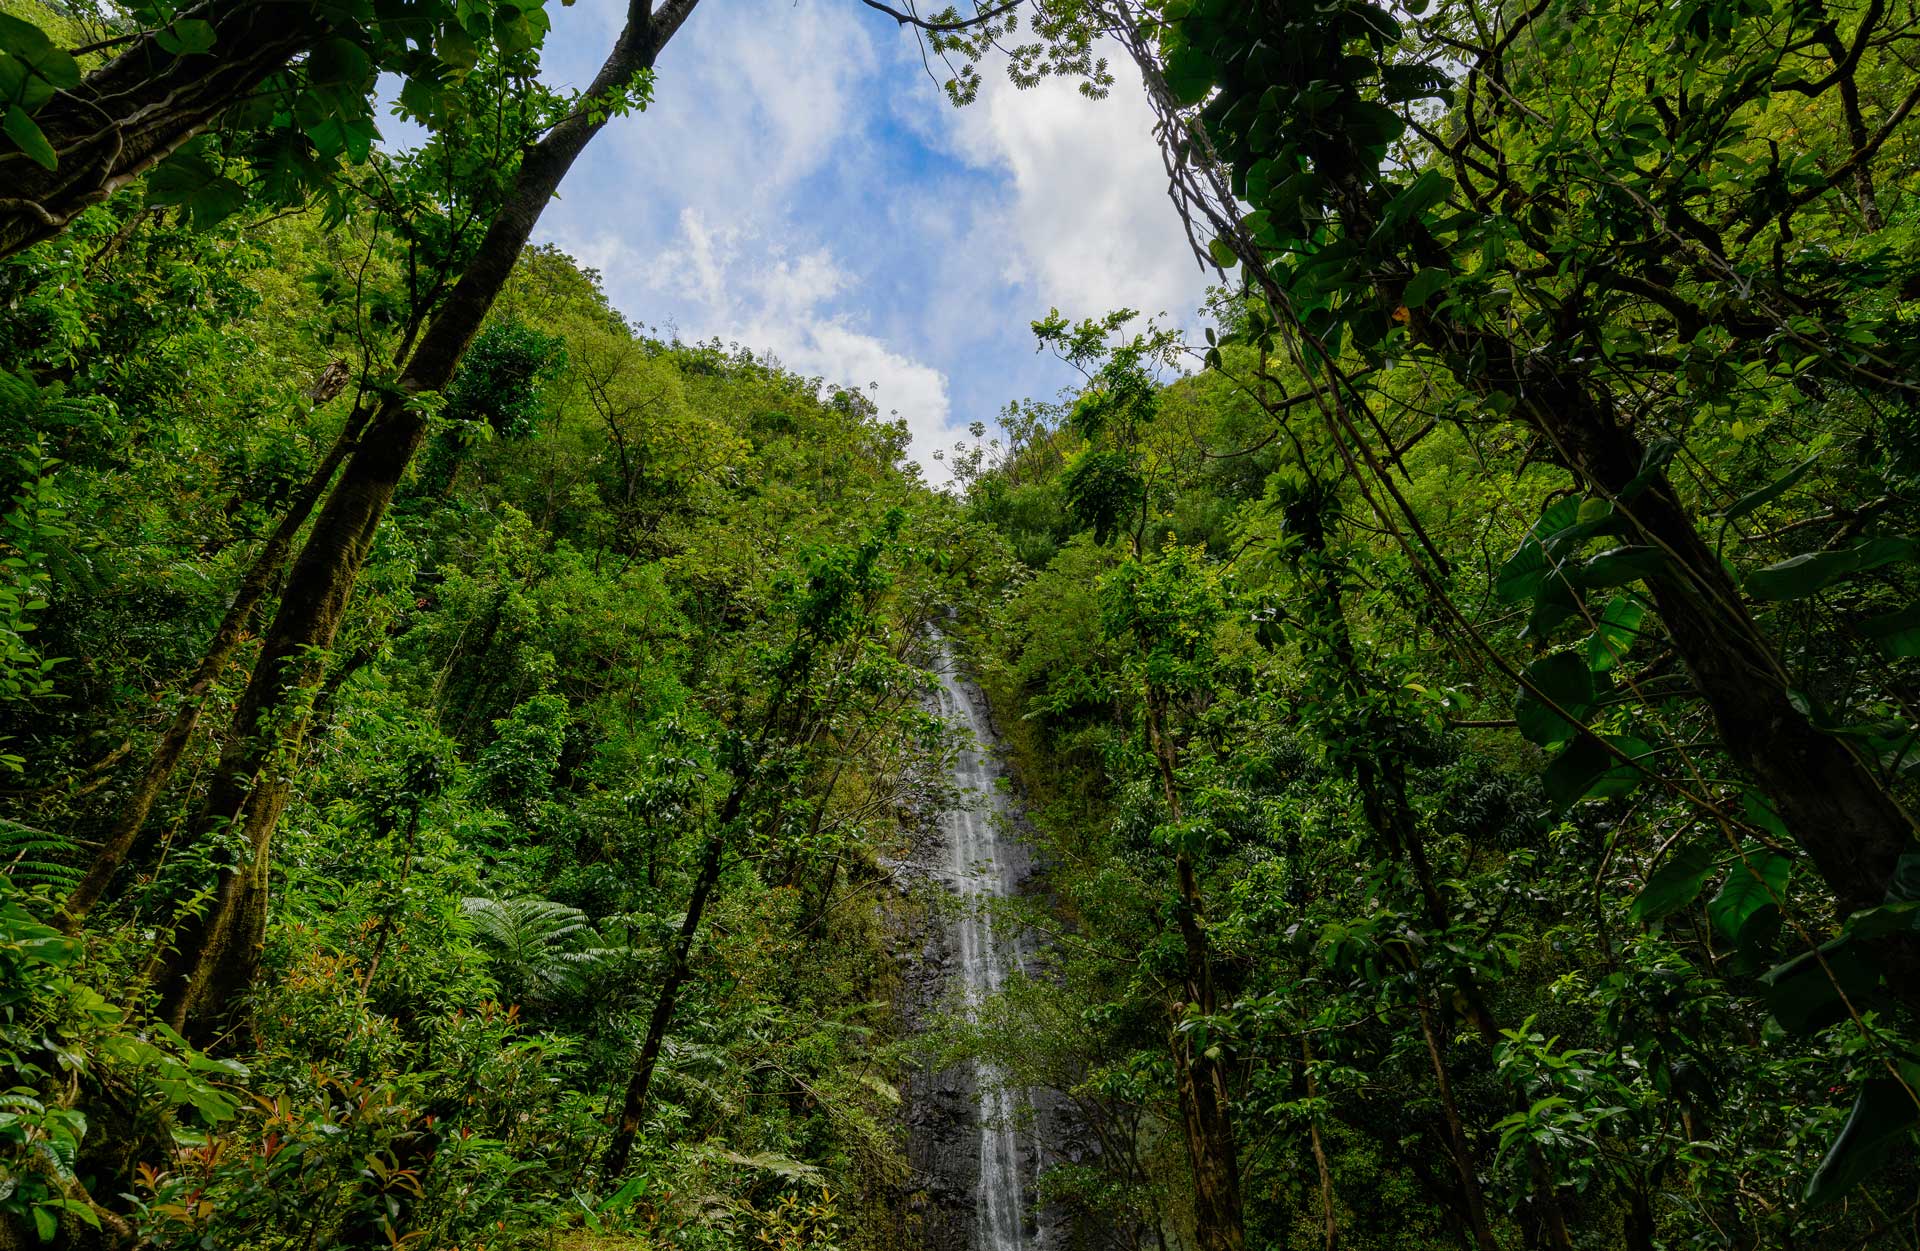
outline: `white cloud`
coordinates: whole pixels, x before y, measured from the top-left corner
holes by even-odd
[[[790,255],[781,244],[737,226],[715,227],[698,209],[683,208],[677,237],[649,261],[640,262],[630,244],[611,233],[563,243],[583,263],[634,279],[678,310],[677,329],[687,338],[717,337],[772,354],[794,372],[862,390],[884,413],[904,418],[913,437],[913,456],[932,472],[931,451],[951,443],[949,381],[941,370],[912,358],[861,328],[854,313],[831,308],[851,280],[825,248]]]
[[[875,27],[845,0],[800,0],[794,3],[702,7],[662,56],[655,102],[644,115],[609,135],[614,152],[583,168],[585,186],[574,181],[546,221],[548,232],[578,258],[602,271],[615,302],[641,321],[666,321],[688,338],[719,337],[775,354],[793,371],[864,390],[885,413],[895,410],[909,422],[919,459],[946,441],[950,405],[946,375],[863,328],[863,309],[838,307],[855,282],[823,238],[835,233],[796,192],[800,183],[870,155],[865,108],[880,68],[869,36]],[[610,37],[614,6],[601,0],[591,15],[602,39]]]
[[[913,454],[934,482],[942,479],[938,464],[931,460],[931,452],[951,442],[949,388],[944,372],[890,350],[879,338],[857,331],[843,321],[833,320],[805,326],[806,343],[785,356],[790,365],[856,386],[875,384],[867,393],[885,414],[895,413],[906,420],[913,439]]]
[[[1089,102],[1063,81],[1018,92],[991,66],[978,104],[955,111],[923,73],[916,44],[851,0],[747,0],[701,6],[662,56],[654,105],[603,135],[545,217],[542,233],[603,273],[612,300],[636,320],[771,351],[794,370],[863,389],[909,422],[915,458],[937,475],[932,453],[955,442],[959,426],[1022,394],[1046,393],[1066,381],[1048,360],[1035,360],[1025,325],[1052,305],[1077,318],[1128,306],[1188,324],[1204,287],[1167,200],[1149,113],[1127,66],[1110,99]],[[585,82],[615,32],[624,0],[586,0],[560,17],[550,57],[557,80]]]
[[[1125,305],[1150,314],[1166,312],[1175,324],[1191,324],[1205,284],[1166,192],[1167,180],[1153,128],[1154,120],[1133,66],[1122,56],[1112,64],[1117,81],[1106,100],[1088,100],[1071,81],[1053,79],[1021,91],[1003,78],[988,78],[974,107],[958,111],[952,134],[953,150],[972,163],[1003,172],[1010,186],[994,228],[1012,243],[1002,275],[1070,316],[1094,316]]]

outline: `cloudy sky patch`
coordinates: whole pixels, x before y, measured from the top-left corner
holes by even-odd
[[[1109,100],[1087,101],[1066,81],[1018,91],[991,65],[978,102],[956,110],[927,76],[914,38],[853,0],[706,0],[662,55],[652,108],[614,123],[570,176],[539,233],[602,272],[611,299],[633,320],[693,339],[718,338],[775,354],[792,370],[863,389],[910,425],[914,455],[935,482],[945,476],[931,456],[1018,397],[1050,397],[1073,380],[1063,365],[1035,352],[1028,324],[1055,307],[1075,318],[1126,306],[1192,327],[1205,287],[1168,201],[1150,116],[1126,65]],[[584,0],[555,14],[547,59],[549,77],[577,87],[590,79],[626,8],[615,0]]]

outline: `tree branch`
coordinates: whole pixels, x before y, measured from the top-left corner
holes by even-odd
[[[877,0],[859,0],[863,5],[892,17],[901,27],[911,26],[925,32],[940,34],[955,33],[983,25],[1018,7],[1023,0],[1009,0],[986,11],[977,13],[971,18],[947,22],[929,21],[909,12],[903,12]]]

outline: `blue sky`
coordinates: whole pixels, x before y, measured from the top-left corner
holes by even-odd
[[[660,58],[653,107],[609,126],[570,175],[537,234],[601,271],[610,297],[631,319],[691,338],[718,337],[775,354],[793,370],[864,388],[910,423],[915,455],[935,482],[945,475],[930,457],[1017,397],[1050,397],[1072,380],[1064,365],[1036,353],[1028,324],[1054,307],[1075,318],[1130,306],[1193,327],[1205,287],[1169,202],[1147,108],[1126,72],[1109,100],[1086,101],[1066,82],[1018,92],[993,65],[977,104],[956,110],[925,72],[913,37],[855,0],[705,0]],[[548,6],[555,23],[545,58],[548,79],[576,87],[591,79],[625,12],[622,0],[581,0],[573,7]]]

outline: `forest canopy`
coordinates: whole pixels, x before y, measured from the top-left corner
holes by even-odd
[[[940,489],[909,458],[909,428],[845,380],[801,376],[754,347],[662,335],[539,232],[539,216],[610,124],[644,127],[699,0],[635,0],[584,89],[540,78],[549,17],[538,5],[0,4],[0,668],[0,1247],[927,1247],[935,1188],[912,1162],[917,1075],[970,1063],[1050,1117],[1019,1245],[1101,1248],[1864,1248],[1920,1246],[1920,849],[1915,842],[1920,643],[1920,10],[1880,0],[1418,0],[1019,0],[936,11],[860,0],[867,17],[918,38],[935,90],[966,107],[988,73],[1146,94],[1176,214],[1215,287],[1201,332],[1124,309],[1049,310],[1031,330],[1081,381],[1063,396],[1010,397],[994,438],[956,448]],[[917,944],[950,905],[901,876],[955,799],[943,779],[965,742],[933,702],[949,646],[988,698],[1033,874],[994,919],[1042,952],[982,1000],[926,1020],[903,1008]],[[404,150],[377,142],[383,106],[423,136]]]

